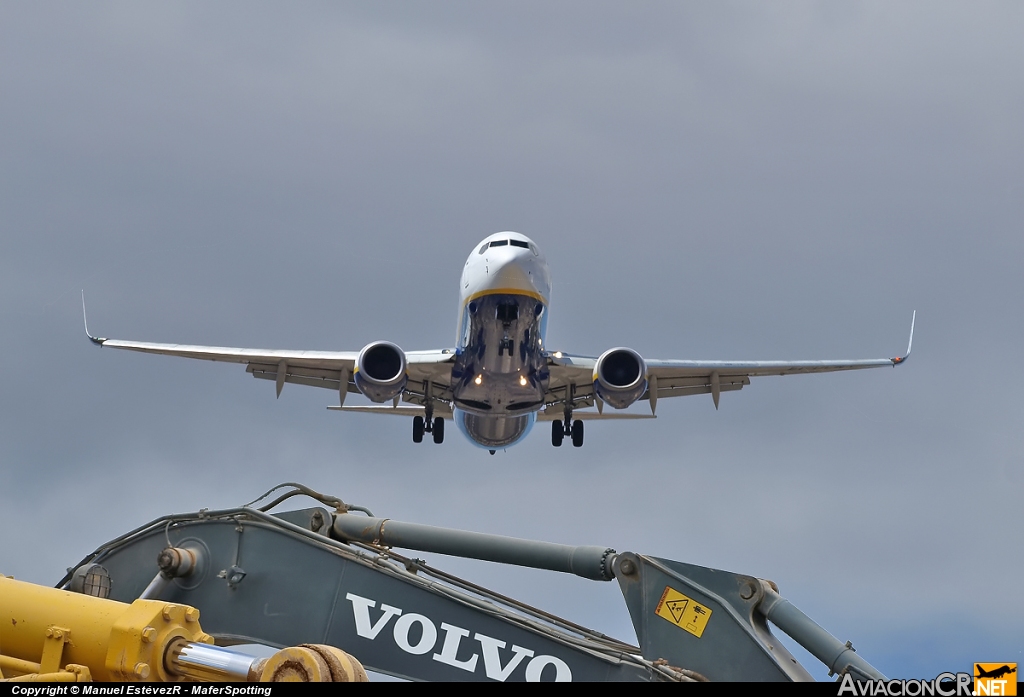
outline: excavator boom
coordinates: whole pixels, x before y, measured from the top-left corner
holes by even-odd
[[[769,621],[822,660],[834,674],[852,673],[856,679],[883,679],[882,674],[780,596],[771,581],[604,547],[579,547],[426,526],[374,517],[367,511],[294,484],[290,489],[268,505],[164,516],[99,547],[61,581],[59,587],[103,594],[120,601],[158,600],[200,609],[204,629],[219,645],[252,644],[281,647],[317,644],[338,647],[370,670],[412,680],[581,681],[803,681],[813,679],[772,634]],[[636,644],[618,640],[481,587],[397,552],[397,548],[473,558],[575,574],[594,581],[617,581],[637,633]],[[273,507],[300,493],[315,498],[322,506],[272,513]],[[81,578],[107,578],[86,590]]]

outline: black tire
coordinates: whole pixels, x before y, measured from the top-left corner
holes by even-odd
[[[413,420],[413,443],[421,443],[423,439],[424,429],[424,420],[422,416],[415,416]]]
[[[584,424],[582,420],[575,420],[572,425],[572,434],[571,432],[572,443],[574,447],[582,447],[584,440]]]
[[[561,447],[564,436],[563,426],[561,421],[556,420],[552,422],[552,430],[551,439],[553,447]]]
[[[440,417],[436,417],[433,421],[433,427],[432,431],[434,443],[439,444],[443,443],[444,437],[444,419]]]

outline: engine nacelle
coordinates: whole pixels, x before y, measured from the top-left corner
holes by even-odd
[[[400,394],[404,389],[408,381],[406,356],[400,347],[390,342],[378,341],[366,345],[360,352],[356,360],[353,379],[360,392],[374,402],[381,403],[391,400]]]
[[[638,400],[644,393],[647,387],[645,362],[639,354],[631,349],[619,347],[608,350],[599,357],[594,367],[594,391],[604,402],[617,409],[626,408]]]

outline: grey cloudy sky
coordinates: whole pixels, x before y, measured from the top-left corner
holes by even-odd
[[[979,661],[1024,661],[1024,607],[1014,593],[1024,569],[1020,493],[1024,482],[1021,233],[1024,193],[1024,6],[1018,3],[91,3],[5,2],[0,7],[0,323],[6,370],[0,397],[0,572],[49,584],[96,545],[164,513],[244,503],[279,481],[298,480],[393,518],[570,543],[601,544],[774,579],[787,597],[889,675],[926,678]],[[555,289],[547,345],[586,354],[625,344],[649,357],[771,359],[884,357],[903,351],[912,309],[919,311],[914,357],[900,370],[758,379],[714,410],[709,396],[662,401],[654,422],[592,424],[585,448],[553,450],[543,428],[521,445],[492,457],[452,433],[442,446],[412,444],[406,420],[327,412],[332,393],[289,385],[275,401],[272,386],[231,366],[95,349],[82,335],[79,290],[86,289],[93,333],[127,339],[273,348],[354,349],[383,338],[409,349],[446,347],[454,342],[458,274],[475,241],[506,228],[529,234],[548,255]],[[631,626],[615,585],[437,557],[436,564],[603,631],[631,639]]]

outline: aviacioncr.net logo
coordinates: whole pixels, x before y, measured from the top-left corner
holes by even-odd
[[[1017,694],[1017,663],[974,663],[974,677],[975,687],[972,695],[979,696],[1013,696]]]
[[[838,695],[852,695],[858,697],[965,697],[972,695],[971,686],[972,676],[968,673],[956,673],[944,672],[932,680],[912,679],[857,681],[849,672],[844,675],[840,684]]]

